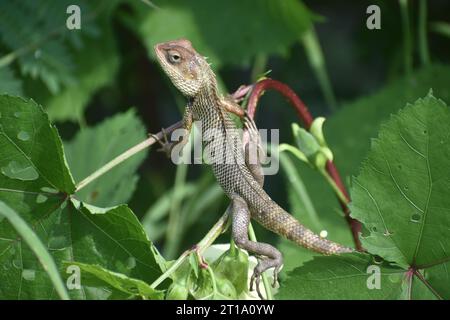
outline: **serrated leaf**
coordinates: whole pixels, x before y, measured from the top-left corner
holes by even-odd
[[[98,36],[85,36],[86,31],[79,36],[83,47],[74,58],[74,62],[77,67],[74,73],[74,77],[78,80],[75,84],[62,88],[58,95],[36,93],[40,100],[47,108],[51,121],[78,121],[83,118],[84,111],[90,101],[91,97],[100,89],[112,83],[119,67],[119,57],[110,21],[110,13],[116,6],[118,1],[110,1],[103,8],[102,15],[97,19],[100,27]],[[78,34],[74,32],[70,34]]]
[[[133,110],[130,110],[125,113],[116,115],[91,128],[87,128],[79,132],[71,142],[65,143],[65,147],[67,159],[75,179],[78,182],[117,156],[136,144],[142,141],[146,138],[145,130],[144,126]],[[126,202],[130,198],[134,191],[138,178],[135,172],[146,156],[146,151],[142,151],[123,163],[117,166],[98,179],[76,193],[78,199],[99,206],[111,206]]]
[[[350,185],[350,176],[357,174],[361,162],[367,154],[370,146],[370,138],[375,137],[379,129],[380,122],[388,119],[390,114],[395,112],[410,102],[426,95],[430,88],[433,88],[433,92],[445,101],[450,101],[450,90],[448,84],[450,80],[450,67],[446,65],[433,65],[413,73],[410,77],[393,82],[375,94],[364,97],[345,105],[337,112],[327,119],[327,124],[324,129],[327,142],[334,155],[334,161],[345,184]],[[354,245],[349,231],[341,234],[340,230],[348,229],[340,207],[332,190],[320,175],[306,165],[299,162],[298,168],[313,204],[331,239],[350,246]],[[303,255],[304,250],[300,249],[289,242],[283,240],[280,246],[285,258],[285,263],[291,266],[298,266],[304,260]],[[306,212],[294,193],[289,199],[292,207],[292,211],[301,222],[309,218],[302,212]],[[292,188],[288,188],[289,192],[293,193]],[[306,220],[308,226],[313,228],[313,224],[308,224]]]
[[[436,99],[430,93],[426,98],[417,100],[413,105],[409,105],[394,116],[381,128],[378,139],[374,140],[370,153],[352,187],[352,216],[363,222],[367,229],[371,231],[370,237],[363,238],[363,243],[371,252],[403,266],[429,266],[449,260],[450,240],[448,233],[450,226],[450,202],[448,198],[448,190],[450,190],[450,172],[447,167],[450,156],[450,110],[443,101]]]
[[[92,207],[66,201],[61,208],[51,210],[46,216],[39,219],[33,224],[36,233],[51,253],[62,273],[66,272],[61,263],[79,262],[98,265],[108,270],[151,283],[161,274],[161,270],[156,259],[150,242],[146,236],[138,220],[128,207],[124,206],[107,209]],[[3,245],[0,256],[0,266],[2,270],[0,277],[0,296],[4,299],[52,299],[56,297],[51,283],[32,253],[10,229],[3,220],[0,224],[0,236]],[[73,289],[69,291],[70,297],[78,299],[106,299],[104,292],[92,291],[89,286],[81,281],[81,289]],[[34,274],[32,281],[24,281],[23,276],[24,270],[32,270]]]
[[[40,106],[33,101],[0,94],[0,197],[18,198],[22,194],[46,194],[41,188],[49,188],[71,194],[75,188],[71,175],[67,167],[60,138],[55,128],[48,122],[48,118]]]
[[[132,278],[120,273],[110,271],[97,265],[93,265],[74,262],[65,265],[78,266],[81,270],[81,282],[88,287],[104,290],[109,292],[109,297],[136,298],[159,300],[163,299],[164,295],[162,291],[153,289],[150,285],[143,281],[138,279]]]
[[[363,299],[367,300],[388,299],[398,299],[403,298],[404,292],[403,284],[407,281],[405,270],[385,264],[375,264],[373,258],[365,254],[347,254],[340,256],[316,257],[311,261],[306,262],[303,266],[289,272],[287,278],[282,283],[276,298],[284,300],[299,299],[316,299],[320,300],[329,299],[341,300],[350,299]]]
[[[61,299],[68,300],[69,297],[65,287],[54,261],[42,243],[33,231],[14,210],[7,206],[4,202],[0,201],[0,216],[1,218],[5,217],[11,224],[15,228],[17,232],[23,239],[39,260],[55,287]],[[35,275],[33,270],[22,270],[22,277],[28,280]]]
[[[78,0],[76,4],[80,7],[82,15],[82,30],[69,30],[66,25],[67,14],[66,8],[74,3],[69,0],[61,0],[56,2],[51,0],[40,0],[27,2],[0,1],[0,43],[18,57],[17,62],[23,76],[41,80],[51,94],[57,94],[65,87],[76,83],[78,79],[74,76],[76,52],[69,45],[77,37],[75,33],[91,34],[96,27],[93,17],[99,13],[87,1]]]
[[[36,103],[16,97],[0,95],[0,200],[17,212],[45,245],[60,269],[63,261],[73,261],[98,265],[111,271],[120,273],[150,283],[161,275],[161,267],[164,263],[147,237],[138,219],[128,207],[122,206],[106,209],[81,204],[69,196],[74,192],[75,186],[66,164],[61,142],[56,129],[50,124],[46,115]],[[0,299],[50,299],[57,298],[56,292],[46,273],[31,251],[7,220],[2,218],[0,225]],[[105,292],[82,287],[82,290],[69,290],[71,298],[105,298]]]

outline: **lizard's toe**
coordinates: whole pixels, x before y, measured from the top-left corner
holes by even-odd
[[[273,280],[272,287],[275,288],[278,280],[278,275],[280,271],[281,265],[280,265],[276,267],[275,268],[273,274]]]
[[[253,284],[257,285],[256,286],[256,290],[258,295],[261,300],[264,300],[264,298],[260,290],[260,284],[261,274],[257,269],[257,267],[255,268],[250,281],[250,291],[253,291]]]
[[[167,133],[164,128],[161,130],[162,134],[162,139],[160,139],[157,135],[153,134],[149,134],[149,136],[155,139],[156,141],[160,146],[160,148],[156,150],[159,152],[164,152],[168,158],[170,158],[172,150],[173,145],[174,144],[168,141]]]

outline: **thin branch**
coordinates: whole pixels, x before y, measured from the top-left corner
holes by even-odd
[[[255,84],[249,98],[248,104],[247,111],[250,117],[254,117],[259,100],[262,95],[266,90],[271,89],[275,90],[285,96],[297,112],[305,127],[309,129],[313,121],[313,118],[309,112],[306,106],[300,99],[297,95],[290,87],[285,84],[275,80],[271,79],[264,79]]]
[[[163,139],[164,134],[168,135],[178,128],[182,128],[184,122],[180,121],[162,130],[156,134],[150,136],[145,140],[132,147],[109,162],[97,170],[77,184],[75,192],[79,191],[87,185],[101,176],[113,168],[137,153],[152,145],[159,140]],[[235,99],[243,99],[244,96],[248,94],[253,86],[242,86],[231,95]],[[244,113],[238,116],[244,116]]]
[[[249,98],[247,111],[250,117],[254,117],[259,100],[264,92],[269,89],[275,90],[284,96],[295,109],[305,128],[308,130],[313,122],[313,118],[307,107],[294,91],[288,85],[272,79],[264,79],[254,85]],[[363,249],[359,238],[359,234],[361,230],[361,224],[356,220],[350,217],[350,211],[347,204],[350,202],[350,197],[341,179],[338,170],[332,161],[327,161],[326,168],[328,173],[347,200],[345,202],[338,197],[341,207],[345,215],[346,220],[351,230],[355,246],[358,251],[363,251]]]
[[[87,185],[127,159],[141,151],[157,142],[157,139],[162,139],[164,135],[163,130],[168,134],[175,130],[182,127],[182,122],[180,121],[161,131],[157,134],[148,138],[147,139],[132,147],[109,162],[100,168],[77,184],[75,192],[79,191]]]
[[[151,287],[154,289],[166,279],[170,277],[183,263],[187,259],[191,253],[196,252],[200,255],[214,242],[217,237],[225,231],[228,225],[228,220],[230,208],[229,207],[222,216],[198,244],[191,249],[184,252],[166,271],[151,284]]]

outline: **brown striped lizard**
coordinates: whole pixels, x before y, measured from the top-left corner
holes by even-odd
[[[232,236],[237,246],[261,257],[251,278],[250,291],[255,281],[258,295],[262,297],[259,291],[259,285],[261,274],[269,268],[274,268],[274,286],[283,260],[280,252],[270,244],[251,241],[248,235],[248,230],[250,219],[254,219],[266,228],[304,247],[327,255],[352,252],[352,249],[323,238],[304,226],[272,200],[263,188],[264,178],[260,164],[248,163],[248,152],[251,143],[258,143],[259,135],[252,119],[245,117],[245,125],[249,133],[249,141],[243,141],[239,134],[235,124],[230,118],[229,113],[243,115],[243,111],[237,103],[221,96],[218,92],[215,74],[204,57],[197,53],[188,40],[180,39],[155,45],[154,49],[160,65],[173,84],[188,100],[183,119],[183,127],[189,132],[194,121],[202,126],[202,143],[208,150],[210,164],[218,182],[231,201]],[[187,141],[188,133],[180,141],[184,145]]]

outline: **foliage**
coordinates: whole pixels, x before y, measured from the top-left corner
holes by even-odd
[[[79,132],[71,142],[65,143],[65,153],[75,181],[79,182],[84,178],[101,166],[106,164],[108,160],[112,159],[139,142],[145,139],[145,129],[141,121],[135,114],[134,110],[130,109],[127,113],[117,115],[108,119],[94,127],[88,128]],[[88,203],[99,206],[110,206],[125,203],[129,200],[134,191],[138,178],[136,171],[139,166],[145,158],[146,153],[142,152],[121,165],[113,169],[93,183],[88,186],[77,193],[77,198]],[[98,152],[92,154],[90,150],[97,150]],[[91,153],[91,157],[87,158],[85,155]]]
[[[72,197],[75,187],[71,174],[67,166],[61,141],[56,128],[49,123],[47,116],[38,104],[15,97],[0,96],[1,115],[0,122],[0,169],[1,200],[18,214],[34,231],[50,253],[60,269],[64,261],[96,264],[106,269],[150,282],[158,277],[161,271],[154,254],[154,250],[137,218],[127,206],[121,206],[105,209],[83,204]],[[56,298],[53,287],[42,267],[33,257],[33,253],[6,219],[0,220],[0,265],[2,266],[0,295],[7,298],[32,299]],[[95,298],[97,294],[84,289],[69,293],[73,297]],[[30,271],[34,275],[31,281],[26,276]]]
[[[280,291],[280,298],[317,298],[320,291],[321,298],[334,299],[414,299],[422,297],[441,298],[449,298],[448,272],[431,268],[438,266],[445,267],[449,262],[448,252],[450,243],[447,232],[450,222],[448,215],[450,205],[446,192],[450,188],[447,165],[450,150],[448,142],[450,129],[450,109],[443,101],[436,99],[432,93],[401,110],[382,126],[377,139],[373,141],[368,157],[363,163],[360,174],[355,179],[351,190],[352,196],[351,215],[363,223],[370,234],[363,237],[363,245],[371,255],[380,257],[385,260],[377,263],[368,255],[354,255],[339,257],[326,257],[316,258],[291,272]],[[380,287],[370,290],[368,276],[370,266],[378,266],[381,279]],[[435,271],[447,285],[427,282],[429,278],[436,278]]]
[[[350,215],[362,223],[361,241],[367,252],[325,257],[283,240],[275,246],[283,252],[284,264],[277,289],[270,288],[272,271],[265,273],[260,289],[270,299],[449,299],[450,203],[446,196],[450,187],[448,167],[450,134],[448,25],[436,12],[447,12],[448,4],[429,4],[428,19],[424,4],[403,3],[401,9],[390,1],[378,1],[383,10],[382,30],[366,30],[362,16],[353,17],[351,11],[365,12],[364,4],[353,4],[347,15],[332,15],[321,5],[294,0],[229,1],[137,0],[38,0],[34,1],[0,1],[0,299],[259,299],[254,291],[249,291],[249,279],[258,260],[230,241],[225,214],[213,225],[229,203],[210,171],[194,166],[172,166],[161,156],[142,147],[135,155],[135,146],[149,145],[147,131],[156,132],[178,119],[185,103],[166,81],[154,59],[153,46],[157,43],[182,37],[189,39],[201,54],[208,56],[223,92],[226,84],[234,88],[269,74],[294,88],[317,116],[311,129],[302,128],[277,98],[268,93],[262,100],[257,117],[258,126],[274,128],[278,120],[283,143],[279,157],[282,172],[276,177],[266,177],[265,188],[305,226],[334,241],[353,247],[354,242],[336,196],[342,200],[342,194],[325,170],[325,160],[333,160],[351,194]],[[67,6],[75,4],[81,8],[81,30],[69,30],[66,26]],[[258,241],[272,243],[275,237],[255,225]],[[96,176],[110,161],[119,161],[102,175]],[[328,5],[350,9],[344,4],[328,1]],[[420,17],[417,28],[408,15]],[[326,19],[321,19],[316,12],[326,12]],[[249,236],[255,240],[252,227]]]

